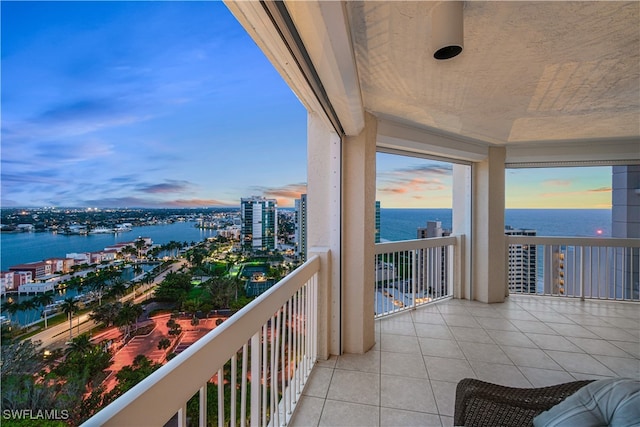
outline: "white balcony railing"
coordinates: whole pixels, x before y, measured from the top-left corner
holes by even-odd
[[[413,308],[432,301],[449,297],[453,295],[453,286],[456,237],[441,237],[376,244],[375,252],[376,256],[375,266],[376,270],[375,277],[375,313],[377,317]]]
[[[508,270],[508,289],[510,293],[561,296],[600,299],[639,301],[640,239],[544,237],[516,236],[507,236]]]
[[[176,416],[178,426],[186,426],[188,413],[191,415],[189,425],[252,425],[287,425],[316,359],[317,323],[317,288],[320,259],[314,255],[307,262],[208,334],[87,421],[83,426],[122,426],[163,425]]]

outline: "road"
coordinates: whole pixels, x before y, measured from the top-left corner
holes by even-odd
[[[32,341],[41,340],[41,348],[53,349],[63,347],[69,340],[69,322],[63,322],[38,333],[31,337]],[[133,293],[124,296],[119,300],[122,302],[130,300],[134,297],[134,303],[140,303],[148,299],[155,286],[164,280],[166,275],[179,269],[186,264],[186,260],[180,260],[179,262],[172,265],[166,270],[157,276],[152,283],[144,285],[136,293],[135,299]],[[72,333],[74,337],[80,334],[91,331],[97,324],[89,318],[89,313],[86,313],[72,319]]]

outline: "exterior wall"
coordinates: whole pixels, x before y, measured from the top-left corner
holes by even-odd
[[[43,261],[17,265],[9,267],[9,271],[16,271],[14,272],[25,271],[30,272],[34,279],[48,275],[52,273],[51,265]]]
[[[14,289],[20,286],[20,285],[27,284],[32,282],[34,278],[31,272],[19,271],[21,272],[16,272],[14,275]]]
[[[7,291],[11,291],[14,290],[15,286],[16,286],[14,282],[15,272],[0,272],[0,293],[3,294]]]
[[[218,234],[223,237],[230,239],[234,239],[236,240],[240,239],[240,228],[236,226],[231,226],[233,227],[228,227],[223,230],[219,230]]]
[[[100,253],[101,258],[101,262],[104,261],[112,261],[116,259],[116,252],[110,251],[105,251]]]
[[[61,272],[64,273],[68,273],[73,265],[73,260],[64,258],[52,258],[44,261],[51,265],[51,273]]]
[[[68,253],[65,257],[73,259],[76,265],[87,264],[90,262],[90,254],[88,253]]]
[[[42,293],[52,291],[54,290],[54,282],[44,282],[42,283],[32,283],[21,285],[19,286],[18,291],[19,294],[27,293]]]

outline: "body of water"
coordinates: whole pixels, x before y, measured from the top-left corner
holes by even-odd
[[[130,232],[111,234],[67,235],[47,232],[37,233],[0,233],[1,264],[0,269],[5,272],[10,266],[29,262],[33,262],[55,257],[65,257],[67,253],[100,251],[109,246],[121,242],[133,241],[140,237],[150,237],[155,244],[165,244],[171,241],[190,242],[198,242],[218,234],[215,230],[195,228],[195,222],[176,222],[171,224],[140,227],[134,227]]]
[[[536,230],[538,236],[579,237],[611,237],[611,209],[507,209],[505,213],[505,225],[518,229],[522,228]],[[426,227],[427,221],[441,221],[443,229],[451,229],[452,223],[452,209],[387,209],[383,208],[380,213],[381,229],[381,241],[394,241],[415,239],[417,235],[417,228]]]

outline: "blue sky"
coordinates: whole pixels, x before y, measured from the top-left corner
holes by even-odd
[[[1,2],[2,87],[1,170],[2,206],[166,207],[239,205],[239,198],[257,194],[277,198],[280,206],[293,206],[293,199],[306,189],[306,111],[222,2]],[[585,173],[575,168],[570,170],[507,171],[507,207],[565,207],[570,196],[582,207],[610,207],[610,167]],[[378,154],[378,197],[385,207],[451,207],[451,167],[445,163]],[[525,194],[536,195],[535,203]]]

